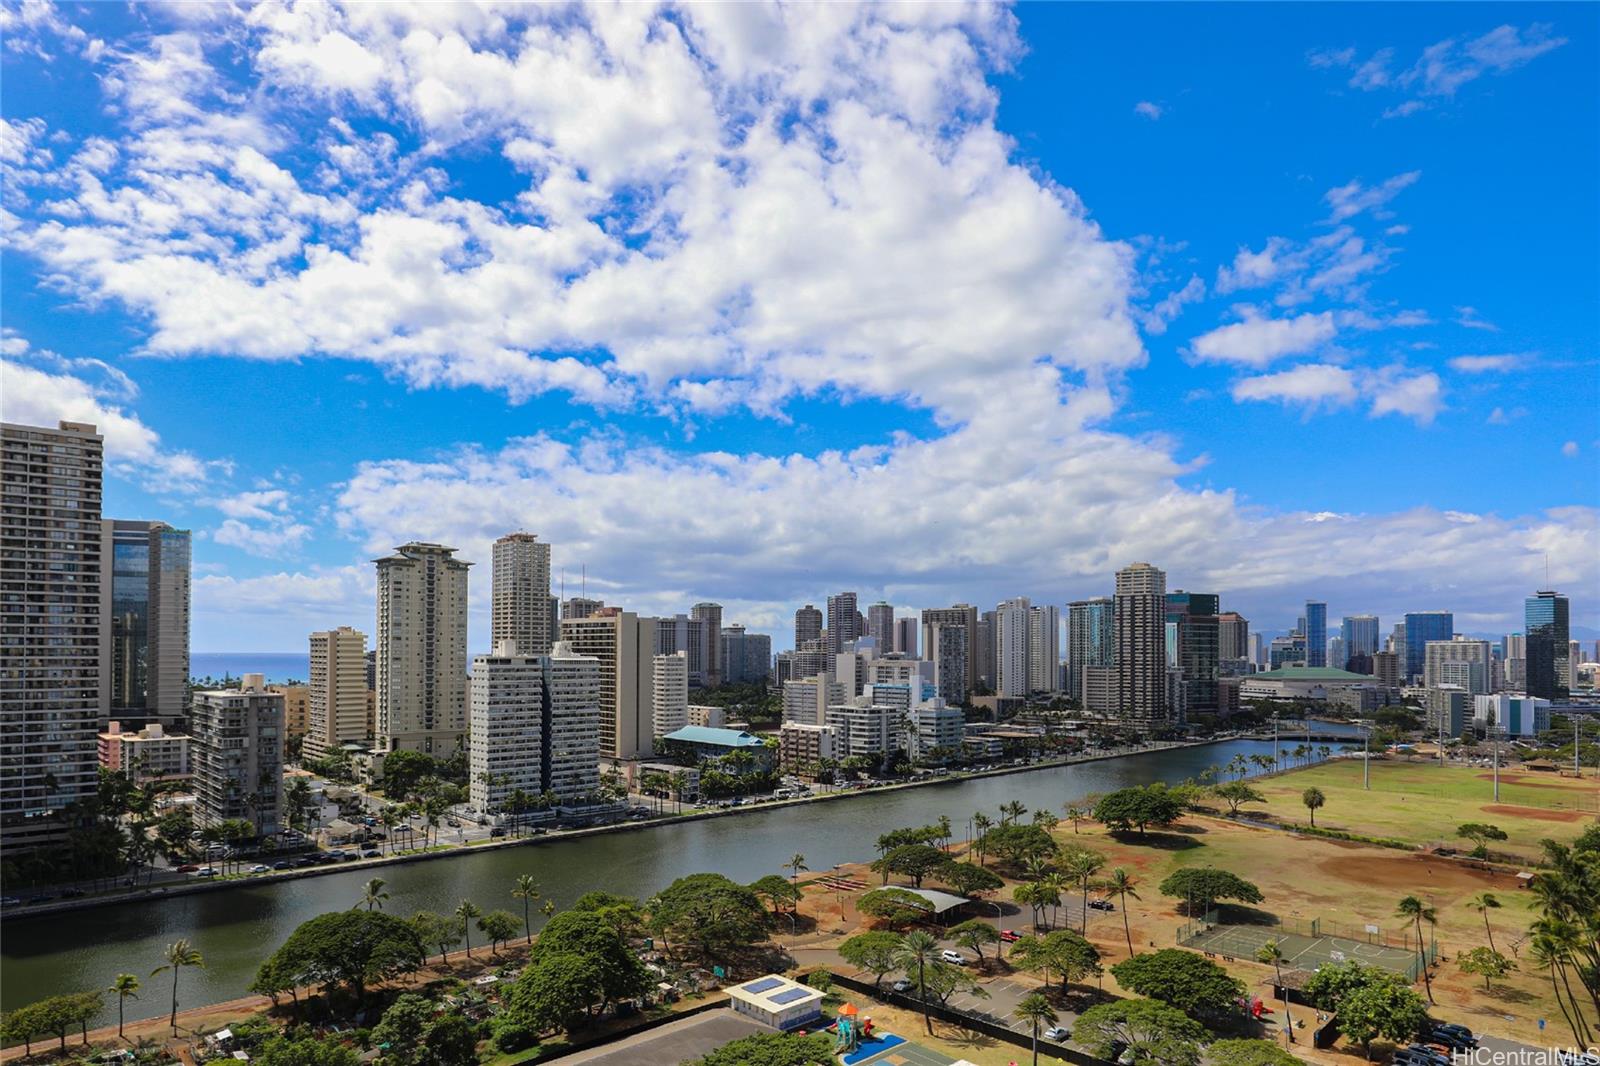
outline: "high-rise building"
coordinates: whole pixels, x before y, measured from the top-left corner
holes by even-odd
[[[594,657],[599,663],[598,730],[598,752],[603,759],[625,759],[653,755],[653,660],[655,655],[657,618],[641,617],[616,607],[602,607],[591,617],[562,620],[561,635],[573,654]]]
[[[284,697],[266,690],[261,674],[245,674],[240,688],[196,692],[192,704],[193,739],[191,749],[194,773],[194,823],[203,828],[234,820],[250,821],[258,837],[279,833],[282,785]]]
[[[321,759],[340,749],[343,744],[363,742],[367,737],[366,637],[363,633],[346,625],[333,630],[311,633],[309,640],[310,674],[307,707],[308,722],[302,749],[306,758]]]
[[[92,799],[97,791],[97,748],[103,660],[101,595],[102,567],[101,517],[103,441],[92,425],[62,421],[55,429],[6,423],[0,426],[0,567],[0,683],[0,851],[12,854],[62,841],[67,828],[61,816],[67,806]]]
[[[556,621],[550,614],[551,546],[532,534],[519,532],[506,535],[494,541],[492,552],[492,605],[491,638],[497,648],[503,641],[513,641],[521,655],[546,655],[553,638]]]
[[[690,617],[701,623],[699,634],[701,653],[701,684],[707,688],[719,687],[724,681],[725,668],[722,659],[721,641],[722,625],[722,605],[710,602],[701,602],[691,608]]]
[[[725,683],[735,684],[764,683],[770,679],[772,671],[771,637],[765,634],[751,633],[742,625],[732,625],[723,628],[721,636]]]
[[[310,730],[310,694],[309,685],[268,684],[267,691],[284,696],[284,735],[286,740],[297,737],[303,738]],[[367,736],[371,734],[364,730],[362,736]]]
[[[831,654],[837,654],[842,650],[848,650],[860,635],[857,596],[855,592],[844,592],[827,597],[827,633],[828,649]]]
[[[656,619],[655,654],[670,654],[681,651],[686,654],[689,680],[691,687],[705,687],[706,672],[704,631],[706,626],[703,620],[680,613],[670,617],[660,617]]]
[[[978,666],[976,649],[979,644],[978,613],[975,607],[967,604],[959,604],[948,608],[924,609],[921,613],[921,643],[925,658],[935,659],[931,627],[938,624],[955,624],[964,626],[967,631],[966,664],[964,668],[969,694],[973,691],[977,682],[974,670]],[[950,701],[965,703],[967,698],[964,694],[960,700]]]
[[[101,688],[100,725],[116,720],[125,725],[159,722],[172,726],[186,725],[189,704],[191,536],[162,522],[107,520],[101,522],[100,580],[102,660],[108,665]]]
[[[1223,612],[1218,614],[1218,655],[1220,661],[1248,661],[1250,657],[1249,624],[1247,619],[1235,612]]]
[[[893,647],[894,651],[909,658],[919,658],[919,642],[918,637],[919,623],[917,618],[909,616],[895,620],[895,637]]]
[[[669,654],[657,654],[652,658],[652,712],[653,738],[663,737],[687,726],[688,686],[687,654],[680,651]]]
[[[1165,639],[1165,606],[1166,580],[1164,572],[1147,563],[1139,562],[1117,571],[1113,611],[1116,639],[1117,697],[1121,714],[1132,721],[1148,724],[1161,724],[1169,719],[1168,687]]]
[[[809,642],[821,640],[823,631],[823,612],[809,603],[796,610],[794,621],[794,648],[798,650],[804,648]]]
[[[1425,648],[1423,684],[1429,689],[1448,684],[1457,684],[1471,695],[1491,693],[1493,677],[1489,641],[1462,638],[1430,641]]]
[[[1176,625],[1177,637],[1176,667],[1180,672],[1184,695],[1183,706],[1187,714],[1216,714],[1219,710],[1220,639],[1219,598],[1216,594],[1191,593],[1180,590],[1166,595],[1166,623]]]
[[[1389,638],[1387,650],[1394,652],[1399,656],[1401,669],[1404,668],[1406,656],[1406,629],[1404,621],[1395,625]]]
[[[869,606],[867,610],[867,624],[866,635],[876,640],[878,651],[882,654],[896,650],[894,644],[894,609],[892,605],[882,600]]]
[[[1029,613],[1028,646],[1028,688],[1030,692],[1057,692],[1060,688],[1060,610],[1053,606],[1032,606]]]
[[[1307,601],[1305,605],[1306,614],[1303,632],[1306,638],[1307,658],[1307,667],[1318,668],[1327,667],[1327,606],[1325,602],[1315,601]]]
[[[1258,669],[1266,666],[1266,645],[1263,634],[1254,631],[1250,636],[1250,660]]]
[[[1028,651],[1030,603],[1026,596],[1005,600],[997,606],[995,612],[995,631],[996,665],[994,691],[999,697],[1024,698],[1029,692],[1029,674]]]
[[[1572,672],[1570,661],[1569,599],[1552,590],[1541,590],[1525,600],[1526,689],[1529,696],[1553,700],[1569,698]]]
[[[481,813],[504,810],[513,794],[519,791],[534,799],[548,793],[564,804],[590,800],[599,791],[598,752],[600,665],[594,658],[574,654],[565,642],[555,642],[547,655],[521,655],[512,642],[501,642],[493,655],[479,655],[473,660],[471,738],[469,753],[469,796],[472,807]]]
[[[970,661],[967,639],[969,631],[966,625],[960,622],[937,622],[925,627],[926,656],[934,665],[934,682],[938,695],[949,704],[966,703],[971,686],[967,673]]]
[[[561,609],[561,620],[586,618],[592,616],[600,609],[605,606],[602,600],[580,596],[574,596],[566,600]]]
[[[1448,611],[1407,612],[1404,624],[1405,677],[1409,680],[1421,679],[1424,671],[1426,658],[1426,647],[1429,641],[1449,641],[1454,634],[1453,612]]]
[[[1333,664],[1339,667],[1363,673],[1370,673],[1370,658],[1380,649],[1379,640],[1380,625],[1378,616],[1373,615],[1344,616],[1341,622],[1341,635],[1344,647],[1345,662]],[[1368,669],[1356,670],[1350,665],[1364,656]]]
[[[1087,666],[1113,666],[1115,654],[1115,633],[1113,619],[1113,600],[1108,597],[1097,597],[1068,603],[1068,680],[1071,697],[1086,702],[1083,690]]]
[[[1380,651],[1372,655],[1372,675],[1381,687],[1388,690],[1397,690],[1401,684],[1401,654],[1391,651]]]
[[[399,546],[392,555],[377,560],[377,744],[383,751],[410,750],[446,757],[463,744],[467,726],[466,697],[468,569],[471,564],[454,557],[455,549],[436,544],[415,542]]]

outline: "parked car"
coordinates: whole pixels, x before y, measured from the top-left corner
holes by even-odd
[[[193,873],[197,871],[199,867],[193,864],[187,864],[176,867],[176,873]]]
[[[490,834],[491,838],[499,838],[507,836],[507,829],[503,826],[497,826],[492,828]]]
[[[272,869],[281,871],[291,869],[294,864],[286,860],[281,860],[272,864]]]
[[[8,907],[21,905],[23,901],[16,897],[6,896],[0,898],[0,907]]]
[[[376,849],[367,849],[361,853],[361,858],[380,858],[382,854],[380,850]]]
[[[941,960],[946,963],[959,966],[967,964],[968,960],[958,951],[951,949],[944,949],[941,953]]]
[[[1088,908],[1104,911],[1115,911],[1115,906],[1109,899],[1099,898],[1088,900]]]
[[[194,871],[194,876],[201,878],[210,878],[218,876],[219,872],[216,868],[209,866],[203,866]]]
[[[1023,938],[1017,931],[1010,929],[1005,929],[1000,934],[1000,939],[1006,943],[1013,943]]]
[[[906,993],[911,991],[913,987],[912,982],[907,979],[902,978],[897,980],[891,985],[891,989],[895,992],[900,993]]]
[[[250,867],[250,873],[271,873],[272,867],[266,864],[257,863]]]
[[[1066,1043],[1071,1037],[1071,1033],[1069,1029],[1059,1026],[1052,1026],[1043,1033],[1044,1038],[1053,1042],[1060,1043]]]
[[[60,899],[76,899],[84,897],[86,893],[82,889],[71,888],[61,891]]]
[[[46,894],[39,894],[29,898],[27,902],[30,904],[38,904],[50,902],[54,900],[53,896]]]
[[[1431,1022],[1428,1028],[1428,1036],[1430,1040],[1436,1039],[1440,1042],[1449,1043],[1453,1040],[1456,1046],[1468,1048],[1476,1048],[1480,1042],[1470,1029],[1465,1026],[1453,1023]]]

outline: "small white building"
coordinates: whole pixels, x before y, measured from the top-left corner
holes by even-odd
[[[788,1030],[820,1020],[823,992],[779,975],[772,974],[729,988],[729,1005],[735,1011],[778,1030]]]

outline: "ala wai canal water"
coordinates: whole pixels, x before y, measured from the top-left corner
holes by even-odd
[[[186,937],[205,958],[206,967],[183,970],[180,1005],[195,1006],[243,996],[259,964],[302,922],[320,913],[352,906],[368,878],[381,875],[386,882],[388,913],[406,916],[420,909],[450,911],[465,898],[485,909],[521,910],[509,893],[518,874],[531,873],[541,882],[544,897],[563,907],[585,892],[598,889],[644,898],[683,875],[711,870],[743,882],[782,871],[781,864],[800,851],[813,871],[872,857],[875,838],[892,828],[930,823],[947,814],[963,837],[970,817],[980,810],[994,818],[1000,806],[1013,800],[1059,812],[1064,804],[1092,793],[1158,781],[1178,783],[1239,754],[1271,753],[1271,742],[1229,741],[976,779],[572,840],[559,840],[421,863],[347,872],[42,918],[8,917],[0,937],[0,1008],[8,1010],[56,993],[106,988],[119,972],[147,975],[159,964],[165,944]],[[153,985],[151,992],[126,1004],[129,1019],[164,1014],[165,996]],[[107,1020],[116,1020],[115,997],[108,997]]]

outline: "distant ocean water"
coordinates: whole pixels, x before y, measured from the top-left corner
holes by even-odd
[[[305,653],[238,652],[214,652],[210,653],[191,653],[190,673],[194,677],[237,678],[246,673],[262,673],[268,683],[283,683],[291,680],[305,682],[309,676],[309,656]]]

